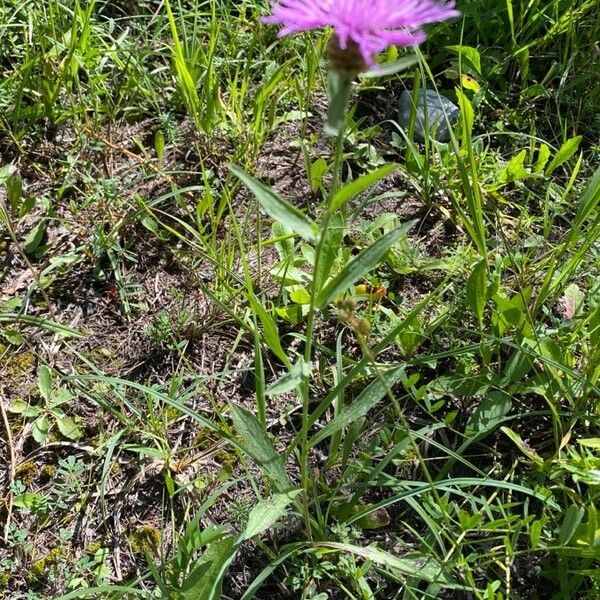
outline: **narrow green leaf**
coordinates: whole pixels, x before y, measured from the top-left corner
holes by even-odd
[[[581,198],[575,218],[571,226],[571,231],[569,237],[570,240],[581,236],[579,229],[584,222],[591,216],[600,203],[600,168],[598,168],[590,180]],[[588,235],[597,238],[598,232],[598,228],[591,227]]]
[[[480,326],[483,324],[484,309],[485,309],[487,289],[486,287],[487,265],[486,259],[476,264],[476,265],[467,281],[466,290],[467,301],[470,308],[478,319]]]
[[[345,185],[334,194],[330,201],[329,206],[330,212],[334,212],[342,207],[350,200],[354,198],[379,181],[388,175],[396,171],[400,165],[390,164],[381,167],[372,172],[365,175]]]
[[[474,115],[475,117],[473,106],[465,94],[459,89],[455,88],[459,105],[461,118],[462,128],[463,143],[470,143],[472,131],[474,123]]]
[[[412,577],[426,581],[431,583],[435,581],[439,583],[449,582],[447,575],[444,574],[442,566],[437,562],[433,556],[419,553],[411,553],[402,557],[395,556],[390,553],[373,546],[364,547],[356,546],[351,544],[334,542],[323,542],[318,545],[321,547],[335,549],[343,552],[347,552],[365,559],[379,565]]]
[[[546,169],[545,175],[548,176],[557,168],[563,164],[573,156],[577,151],[583,136],[576,136],[565,141]]]
[[[600,450],[600,438],[584,438],[582,439],[578,439],[577,442],[583,446],[590,448],[597,449],[595,450]]]
[[[17,214],[22,195],[23,182],[20,174],[14,165],[6,165],[0,172],[0,183],[5,183],[7,196],[11,210]]]
[[[318,236],[318,226],[299,210],[288,202],[275,193],[272,189],[256,179],[252,177],[239,167],[235,165],[229,165],[230,171],[243,182],[246,186],[253,194],[264,209],[274,220],[291,229],[304,239],[310,242],[315,242]]]
[[[569,543],[581,522],[585,513],[585,508],[572,505],[566,510],[558,537],[558,543],[561,545],[565,545]]]
[[[22,315],[10,313],[0,313],[0,323],[11,323],[20,322],[27,325],[38,327],[65,337],[82,338],[83,334],[72,328],[50,320],[30,315]]]
[[[149,600],[155,598],[155,594],[142,590],[137,587],[131,586],[108,585],[89,588],[82,588],[56,598],[53,600],[73,600],[81,598],[90,598],[94,599],[112,596],[114,594],[118,594],[117,598],[125,597],[133,599],[138,598],[144,598]]]
[[[413,220],[390,232],[379,239],[372,245],[362,252],[351,262],[319,293],[316,304],[317,308],[323,309],[334,299],[343,293],[359,279],[375,268],[385,255],[390,248],[403,236],[409,231],[416,221]]]
[[[310,446],[314,446],[323,440],[346,427],[361,417],[365,415],[385,396],[387,392],[404,374],[404,365],[386,371],[382,375],[382,380],[378,378],[368,385],[348,407],[344,409],[322,429],[310,439]]]
[[[263,337],[270,350],[281,360],[284,365],[289,366],[291,364],[281,344],[281,340],[276,322],[256,297],[253,295],[249,297],[252,309],[260,321],[263,329]]]
[[[415,65],[419,61],[419,57],[416,55],[409,55],[401,58],[395,61],[377,65],[377,68],[364,72],[360,74],[361,79],[378,78],[385,76],[393,75],[403,71]]]
[[[508,436],[515,444],[523,454],[525,454],[536,466],[541,467],[544,461],[535,450],[525,443],[519,435],[511,429],[507,427],[501,427],[500,430]]]
[[[274,494],[271,499],[261,501],[251,510],[246,528],[242,534],[240,541],[245,541],[268,530],[281,518],[286,514],[288,507],[301,490],[293,490],[288,492]]]
[[[52,377],[50,369],[46,365],[42,365],[38,371],[38,375],[37,379],[38,385],[39,390],[46,402],[51,402],[52,396]]]
[[[274,449],[264,429],[256,417],[245,409],[235,404],[230,403],[232,418],[235,429],[242,439],[242,448],[258,465],[273,482],[279,491],[288,490],[291,486],[285,470],[283,459]]]
[[[334,69],[328,70],[328,91],[329,101],[328,106],[327,121],[324,132],[328,136],[332,137],[338,135],[344,124],[349,100],[352,89],[352,80],[345,75],[340,73]]]
[[[538,156],[535,165],[534,169],[534,173],[541,173],[545,168],[550,157],[550,149],[546,144],[542,143],[539,148],[538,152]]]

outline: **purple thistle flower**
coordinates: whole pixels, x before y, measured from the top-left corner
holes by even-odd
[[[446,20],[461,14],[455,8],[455,0],[272,0],[272,15],[262,20],[267,23],[283,25],[278,36],[285,36],[301,31],[330,27],[334,30],[337,45],[341,51],[356,49],[366,65],[375,66],[374,56],[391,45],[406,46],[415,46],[423,42],[426,36],[422,29],[425,24]]]

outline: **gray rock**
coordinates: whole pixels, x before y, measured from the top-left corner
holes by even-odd
[[[440,142],[447,142],[450,138],[450,128],[459,121],[459,108],[448,99],[432,90],[421,90],[417,101],[414,134],[415,141],[423,142],[426,135]],[[401,95],[398,122],[404,129],[408,129],[414,108],[411,90],[405,90]]]

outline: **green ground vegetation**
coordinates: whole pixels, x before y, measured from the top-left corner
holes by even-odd
[[[0,5],[0,405],[0,596],[8,598],[336,599],[600,599],[600,269],[600,6],[597,0],[460,0],[461,19],[430,27],[428,41],[416,52],[388,50],[381,62],[406,61],[406,70],[357,79],[339,152],[323,133],[327,101],[323,55],[327,33],[281,39],[259,19],[270,11],[267,0],[1,0]],[[461,117],[448,142],[416,142],[413,128],[397,125],[401,92],[435,89],[461,107]]]

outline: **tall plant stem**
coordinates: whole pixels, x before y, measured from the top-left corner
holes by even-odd
[[[349,94],[347,88],[340,93],[345,94],[344,116],[334,143],[334,157],[332,169],[332,182],[327,199],[327,209],[321,220],[321,232],[316,248],[313,269],[313,278],[306,329],[306,338],[304,352],[304,359],[307,364],[312,361],[313,341],[317,312],[315,302],[323,282],[320,266],[332,213],[329,208],[331,198],[340,187],[343,163],[343,156],[345,133],[345,118]],[[302,434],[299,446],[301,482],[304,493],[303,508],[305,525],[309,539],[313,540],[309,504],[309,489],[310,485],[308,435],[308,429],[305,425],[309,416],[310,375],[305,375],[300,386],[300,393],[302,404]],[[350,88],[352,82],[348,81],[344,83]]]

